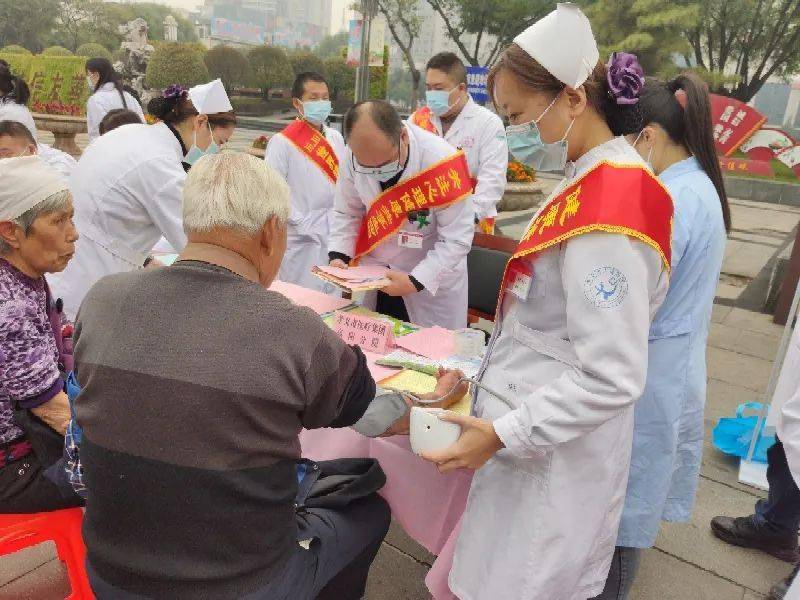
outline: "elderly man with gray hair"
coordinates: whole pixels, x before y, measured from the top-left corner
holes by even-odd
[[[76,373],[83,389],[76,402],[77,421],[83,427],[82,460],[89,501],[84,524],[89,579],[98,598],[261,599],[361,598],[371,563],[389,526],[387,503],[371,492],[337,508],[298,508],[298,483],[302,491],[317,465],[300,460],[300,428],[347,427],[361,421],[379,401],[362,351],[347,345],[312,312],[267,289],[278,271],[286,245],[289,191],[283,179],[265,163],[243,153],[224,153],[199,159],[185,181],[183,215],[188,244],[173,266],[114,275],[101,279],[86,296],[75,324]],[[396,398],[385,405],[401,408],[378,427],[366,425],[376,435],[407,413],[405,402]]]
[[[63,450],[63,435],[70,417],[68,399],[65,391],[65,374],[71,367],[70,325],[62,319],[58,302],[50,296],[45,274],[62,271],[72,257],[78,236],[72,221],[72,201],[66,183],[37,156],[24,156],[0,160],[0,314],[0,513],[38,512],[80,505],[83,501],[68,489],[62,492],[54,481],[45,476],[45,470],[59,459]]]

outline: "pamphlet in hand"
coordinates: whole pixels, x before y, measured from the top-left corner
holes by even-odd
[[[390,281],[385,275],[389,268],[373,265],[344,268],[327,266],[316,266],[312,268],[312,273],[318,277],[341,288],[355,292],[377,290],[389,285]]]

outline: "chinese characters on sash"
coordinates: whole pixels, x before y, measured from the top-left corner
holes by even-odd
[[[283,130],[282,134],[329,178],[334,185],[338,179],[339,162],[335,152],[322,133],[301,119],[297,119]]]
[[[464,152],[460,151],[450,157],[424,170],[413,177],[390,188],[378,196],[370,207],[362,221],[355,248],[354,261],[368,253],[388,237],[398,231],[410,212],[426,209],[442,208],[459,201],[472,193],[472,182]]]
[[[439,132],[433,122],[431,110],[427,107],[422,107],[413,113],[410,118],[411,123],[433,134],[440,135]]]
[[[533,259],[536,254],[578,235],[600,231],[628,235],[649,245],[659,252],[666,268],[670,269],[673,204],[668,192],[652,173],[641,167],[633,165],[617,165],[604,161],[585,174],[550,201],[530,224],[506,267],[498,305],[500,311],[504,292],[509,285],[511,276],[527,270],[520,262],[524,258]]]

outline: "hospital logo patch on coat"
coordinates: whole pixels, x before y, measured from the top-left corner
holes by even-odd
[[[609,266],[604,266],[593,270],[586,279],[584,285],[584,293],[587,300],[591,305],[597,308],[613,308],[621,305],[628,293],[628,283],[626,277],[619,269]]]

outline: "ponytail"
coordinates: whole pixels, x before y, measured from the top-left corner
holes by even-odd
[[[647,80],[642,97],[642,105],[644,124],[656,123],[665,131],[673,142],[683,145],[696,159],[713,184],[719,197],[726,231],[730,232],[732,222],[728,200],[713,136],[710,97],[705,83],[693,74],[687,73],[679,76],[667,84],[654,80]]]
[[[0,98],[11,100],[17,104],[26,105],[30,97],[30,91],[28,85],[23,79],[12,74],[9,64],[5,60],[0,60]]]

